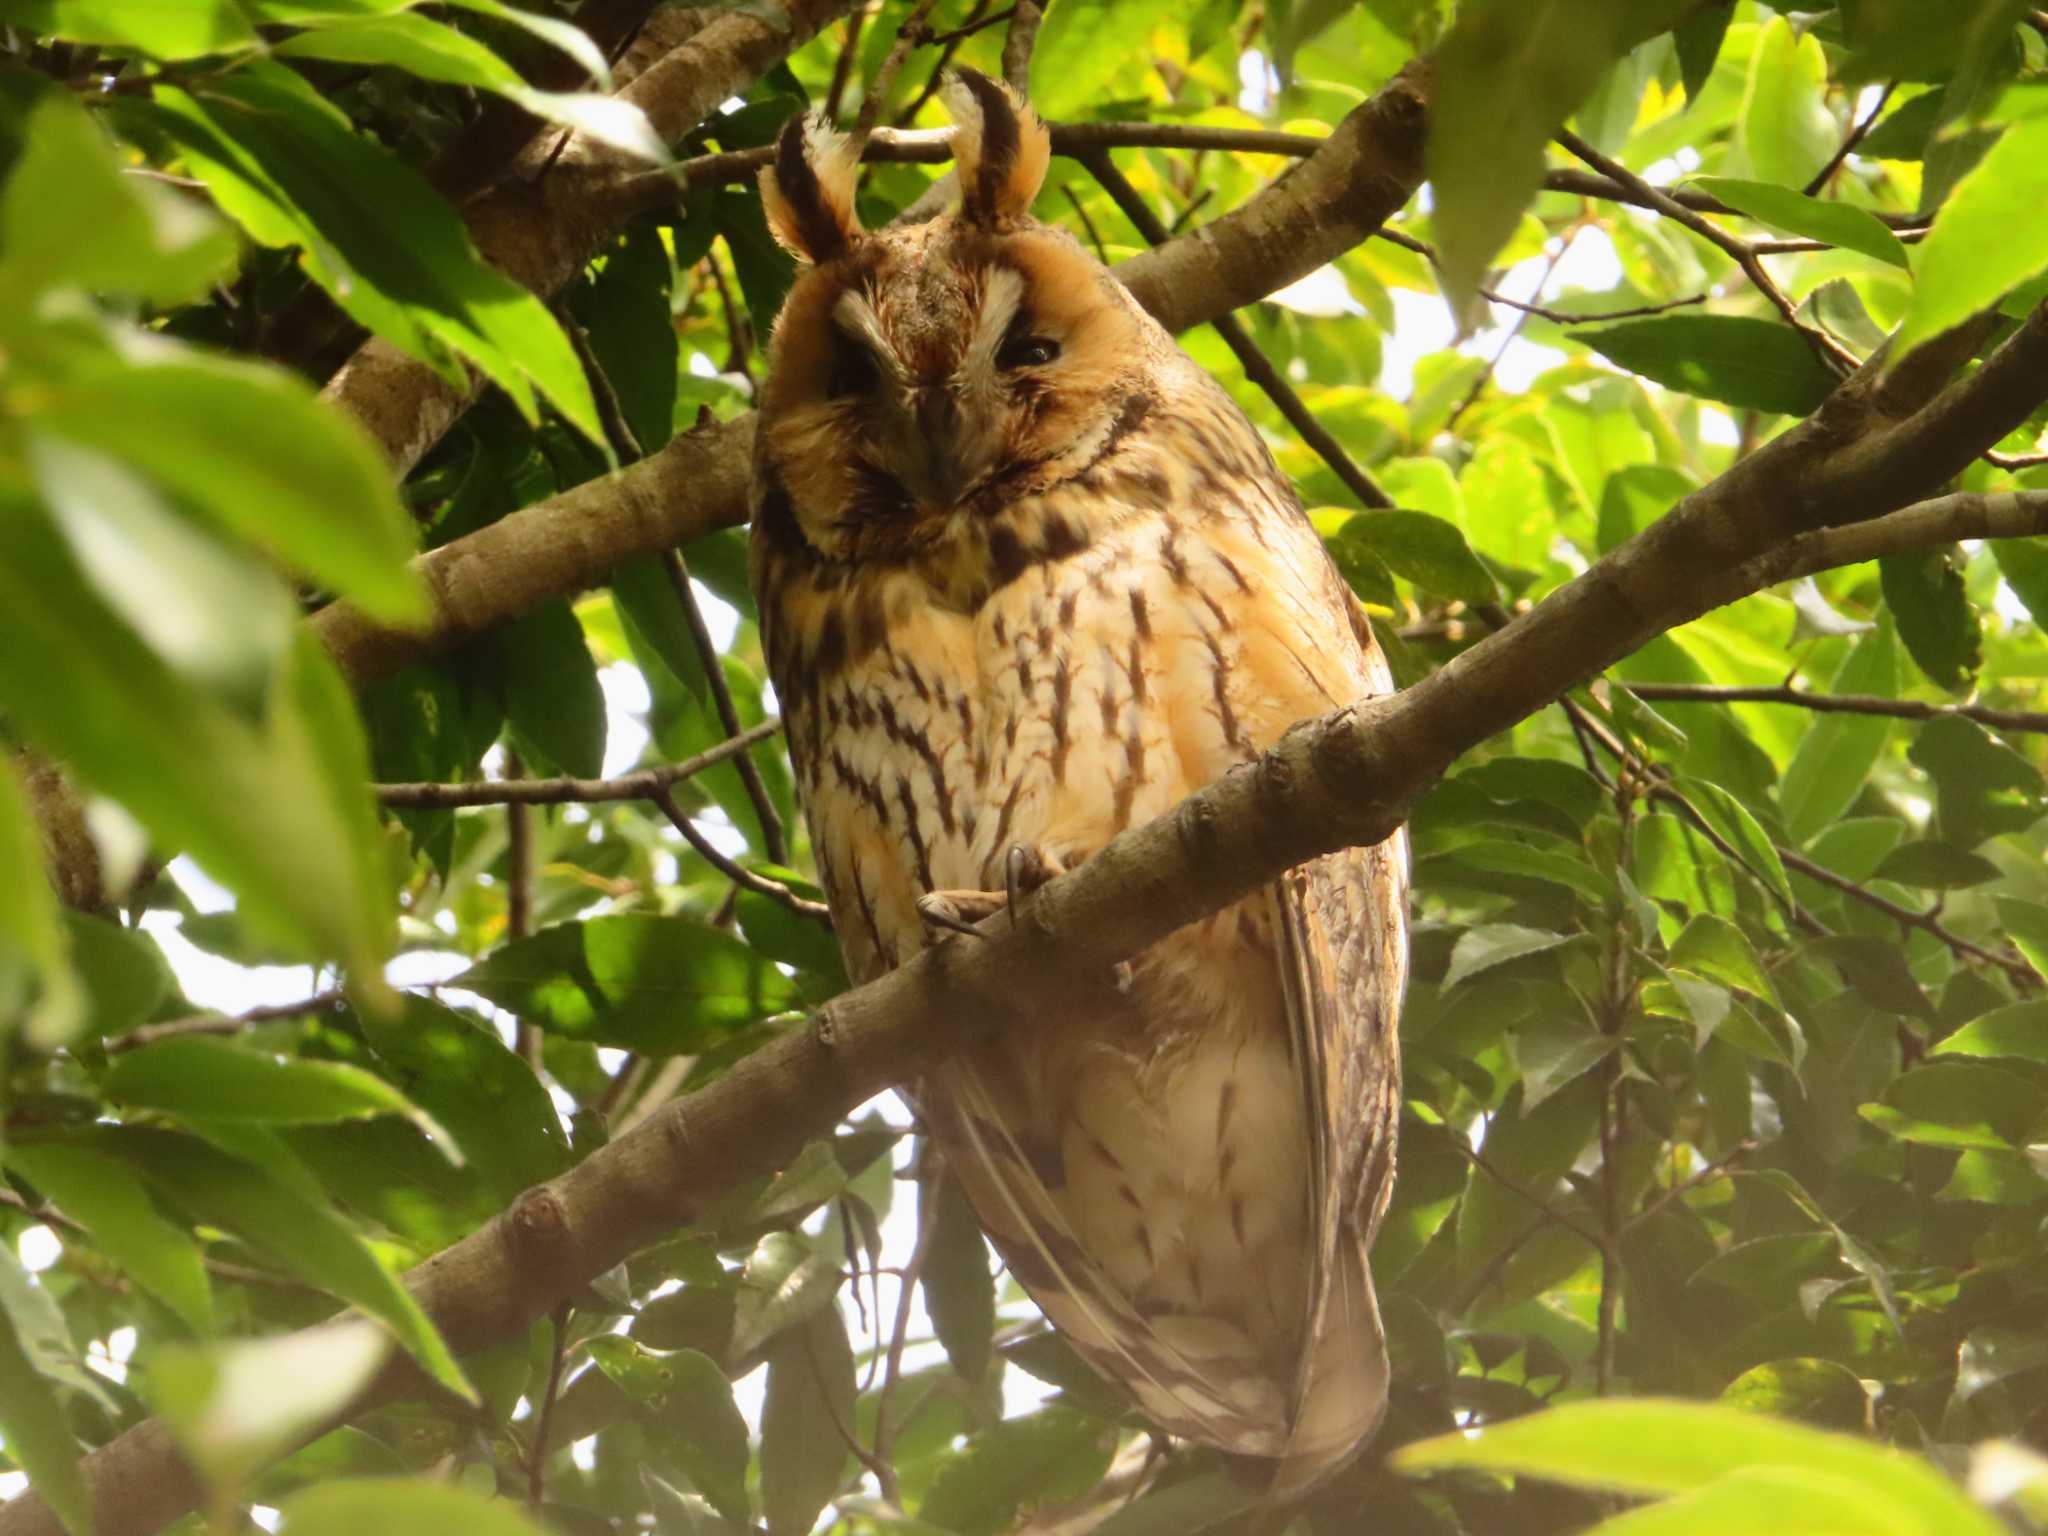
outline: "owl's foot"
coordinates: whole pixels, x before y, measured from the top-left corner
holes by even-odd
[[[918,898],[917,909],[928,928],[981,937],[975,923],[1006,909],[1013,915],[1024,897],[1065,871],[1058,860],[1037,846],[1011,845],[1005,859],[1005,891],[958,889],[932,891]]]

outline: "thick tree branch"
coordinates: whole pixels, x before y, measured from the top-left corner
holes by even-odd
[[[1671,628],[1744,593],[1739,581],[1774,579],[1772,557],[1786,547],[1866,557],[1864,543],[1954,536],[1969,513],[2002,533],[2041,513],[2042,494],[1944,498],[1886,517],[1908,498],[1930,491],[2015,427],[2048,393],[2048,311],[2037,310],[1980,368],[1945,388],[1930,364],[1909,359],[1888,377],[1867,364],[1813,417],[1774,439],[1519,618],[1401,693],[1356,704],[1295,728],[1262,758],[1192,796],[1166,817],[1130,831],[981,928],[978,940],[941,943],[878,981],[845,994],[696,1093],[671,1104],[410,1273],[407,1284],[459,1352],[515,1337],[577,1288],[692,1217],[735,1182],[774,1170],[872,1094],[927,1070],[942,1055],[1112,983],[1113,967],[1157,940],[1328,850],[1379,841],[1399,826],[1418,797],[1458,757]],[[85,1460],[103,1536],[145,1536],[193,1506],[200,1492],[161,1426],[149,1420]],[[0,1536],[58,1536],[52,1512],[32,1493],[0,1508]],[[405,1390],[415,1377],[398,1365],[362,1401]],[[1952,357],[1959,343],[1936,341],[1925,353]]]

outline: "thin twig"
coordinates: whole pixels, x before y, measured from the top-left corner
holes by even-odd
[[[1546,172],[1543,183],[1545,190],[1570,193],[1598,200],[1617,202],[1664,212],[1662,201],[1674,202],[1695,213],[1738,216],[1740,211],[1695,188],[1645,188],[1640,179],[1631,176],[1626,184],[1609,176],[1572,168],[1554,168]],[[1866,210],[1904,238],[1910,232],[1923,234],[1928,224],[1921,215],[1878,211]]]
[[[920,1202],[918,1228],[912,1251],[903,1268],[891,1333],[886,1352],[882,1383],[877,1396],[874,1422],[874,1456],[888,1471],[887,1480],[882,1483],[883,1493],[893,1505],[900,1502],[891,1455],[894,1428],[890,1416],[891,1399],[900,1381],[903,1355],[909,1327],[913,1295],[927,1261],[936,1232],[938,1180],[946,1176],[935,1164],[931,1147],[923,1147],[919,1165]]]
[[[518,941],[532,932],[534,809],[530,804],[511,802],[505,807],[507,840],[507,891],[506,940]],[[541,1071],[543,1039],[540,1029],[523,1016],[518,1022],[515,1042],[519,1053],[536,1072]],[[515,781],[524,778],[524,767],[517,753],[507,752],[505,779]]]
[[[836,120],[859,48],[860,37],[869,14],[869,4],[855,4],[846,21],[844,37],[835,60],[834,70],[823,102],[822,111],[827,120]]]
[[[1028,92],[1030,63],[1045,9],[1045,0],[1019,0],[1012,8],[1012,20],[1005,41],[1001,62],[1004,79],[1021,94]]]
[[[644,457],[644,452],[626,418],[621,400],[596,354],[587,333],[564,300],[552,306],[556,317],[571,344],[592,391],[602,429],[609,447],[621,466],[637,463]]]
[[[668,550],[662,557],[663,566],[693,638],[721,726],[728,738],[737,737],[743,732],[720,655],[696,597],[684,559],[678,551]],[[757,766],[744,752],[734,760],[759,824],[763,851],[771,862],[786,866],[790,861],[784,827]]]
[[[747,749],[775,735],[782,727],[779,719],[766,720],[681,762],[657,766],[609,779],[550,778],[466,783],[387,783],[372,786],[378,800],[387,807],[448,809],[515,803],[534,804],[594,803],[649,799],[672,786],[744,753]]]
[[[1210,323],[1235,354],[1248,377],[1266,393],[1297,433],[1328,465],[1364,507],[1389,509],[1395,502],[1348,453],[1306,407],[1298,395],[1232,314],[1216,315]],[[1112,163],[1106,151],[1092,151],[1077,156],[1148,243],[1156,247],[1171,237],[1132,185]]]
[[[930,40],[939,50],[923,86],[914,98],[896,114],[895,121],[898,127],[910,126],[941,89],[948,69],[960,45],[985,26],[1003,19],[1007,12],[983,16],[989,0],[976,0],[960,25],[948,33],[934,37]]]
[[[1569,130],[1557,133],[1557,142],[1579,159],[1614,182],[1648,200],[1647,205],[1695,232],[1728,255],[1767,301],[1798,332],[1829,371],[1844,377],[1858,365],[1858,360],[1824,332],[1806,324],[1749,245],[1673,197],[1643,180],[1622,164],[1606,156]]]
[[[2006,454],[1988,449],[1981,457],[1997,468],[2014,471],[2048,464],[2048,451],[2039,451],[2015,454]]]
[[[1684,1181],[1665,1190],[1653,1201],[1631,1217],[1622,1229],[1624,1233],[1653,1218],[1676,1200],[1722,1176],[1731,1166],[1760,1145],[1755,1139],[1743,1139],[1720,1158],[1709,1163]]]
[[[1446,419],[1442,430],[1446,433],[1454,432],[1458,423],[1483,394],[1509,349],[1519,337],[1533,312],[1529,307],[1517,304],[1513,306],[1518,312],[1496,348]],[[1575,224],[1559,238],[1555,251],[1548,252],[1546,263],[1532,290],[1532,298],[1540,298],[1576,236],[1581,225]]]
[[[1086,233],[1098,259],[1107,265],[1108,257],[1105,245],[1100,233],[1071,182],[1062,182],[1062,189],[1072,206]]]
[[[852,135],[853,144],[864,147],[879,122],[881,112],[898,76],[912,51],[930,40],[927,20],[936,0],[915,0],[874,78],[867,86]]]
[[[1495,304],[1524,312],[1562,326],[1572,326],[1659,315],[1677,309],[1706,303],[1711,295],[1702,293],[1656,303],[1610,311],[1574,313],[1510,297],[1496,290],[1481,286],[1476,290],[1479,296]],[[1376,237],[1423,256],[1434,267],[1441,265],[1435,248],[1427,242],[1388,227],[1374,231]]]
[[[543,1393],[536,1408],[535,1428],[528,1461],[528,1502],[531,1509],[538,1510],[543,1502],[545,1491],[545,1471],[552,1418],[559,1394],[565,1359],[567,1327],[572,1309],[565,1301],[551,1314],[552,1336],[549,1369]]]
[[[1886,914],[1902,926],[1923,930],[1958,953],[2001,968],[2025,989],[2030,991],[2041,985],[2041,979],[2026,961],[1986,949],[1954,932],[1939,921],[1936,910],[1920,911],[1900,905],[1817,863],[1797,851],[1779,847],[1780,857],[1788,868]]]
[[[736,885],[776,901],[793,912],[830,927],[829,909],[825,904],[808,900],[785,885],[749,870],[719,850],[678,806],[671,791],[665,785],[647,796],[664,814],[699,855]]]
[[[1698,684],[1630,683],[1629,690],[1644,701],[1724,703],[1760,703],[1792,706],[1819,713],[1848,713],[1921,721],[1947,717],[1964,718],[1994,729],[2022,733],[2048,733],[2048,712],[1999,709],[1977,704],[1946,704],[1849,694],[1813,694],[1788,685],[1762,686],[1729,686]]]
[[[1816,196],[1821,192],[1873,127],[1896,88],[1898,81],[1891,81],[1884,86],[1868,114],[1851,128],[1827,163],[1812,177],[1802,190],[1805,196]]]
[[[102,1046],[108,1055],[120,1054],[147,1046],[160,1040],[189,1035],[226,1035],[238,1033],[256,1024],[277,1021],[338,1008],[345,1002],[345,992],[336,989],[320,992],[296,1002],[262,1005],[231,1015],[198,1015],[147,1024],[106,1040]]]
[[[736,301],[721,266],[715,257],[707,257],[703,265],[709,273],[718,296],[726,327],[728,346],[727,372],[738,373],[747,380],[751,389],[755,382],[751,365],[752,347],[751,318]]]
[[[1601,1236],[1575,1218],[1566,1214],[1549,1201],[1509,1177],[1489,1161],[1483,1153],[1471,1147],[1457,1134],[1445,1131],[1445,1140],[1476,1167],[1533,1206],[1549,1219],[1573,1233],[1597,1252],[1604,1252],[1606,1245]]]

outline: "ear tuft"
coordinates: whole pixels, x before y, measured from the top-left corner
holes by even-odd
[[[768,224],[777,241],[798,257],[819,265],[845,253],[863,234],[853,203],[858,157],[848,136],[835,130],[820,114],[790,119],[778,137],[773,163],[760,172],[760,183]]]
[[[942,93],[955,122],[954,153],[962,195],[962,214],[973,223],[994,225],[1026,216],[1046,176],[1050,158],[1050,133],[1032,108],[1011,87],[965,67],[956,70]]]

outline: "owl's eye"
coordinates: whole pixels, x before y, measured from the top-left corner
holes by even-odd
[[[1051,362],[1059,356],[1060,350],[1057,342],[1041,336],[1023,335],[1007,341],[996,355],[997,366],[1006,371],[1042,366]]]
[[[827,385],[827,396],[833,400],[871,394],[879,383],[879,371],[873,355],[864,347],[850,341],[843,341],[835,347]]]

